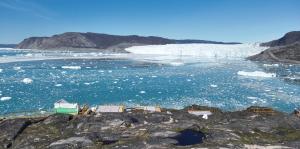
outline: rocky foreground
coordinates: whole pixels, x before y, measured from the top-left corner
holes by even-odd
[[[37,118],[24,118],[8,119],[0,121],[0,148],[29,148],[27,149],[40,148],[62,149],[69,148],[134,148],[138,149],[147,148],[193,148],[202,147],[215,148],[219,147],[234,148],[241,148],[262,147],[271,146],[281,148],[288,147],[297,149],[300,145],[300,118],[293,114],[282,113],[276,111],[258,112],[248,109],[243,111],[229,112],[223,112],[219,109],[206,107],[193,106],[193,109],[211,110],[214,113],[208,119],[204,119],[200,116],[189,114],[186,109],[180,110],[164,110],[160,113],[131,112],[119,113],[107,113],[75,116],[67,115],[52,115],[47,117]]]

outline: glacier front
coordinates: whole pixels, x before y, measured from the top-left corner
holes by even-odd
[[[125,50],[131,53],[137,54],[154,55],[173,55],[177,56],[179,55],[188,56],[192,56],[210,58],[244,58],[253,55],[257,54],[268,48],[269,47],[261,47],[258,43],[255,43],[251,44],[177,44],[157,45],[135,46],[127,48]]]

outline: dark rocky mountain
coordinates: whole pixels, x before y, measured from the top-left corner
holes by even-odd
[[[262,43],[261,46],[270,46],[270,48],[256,55],[248,57],[249,60],[258,61],[278,62],[287,63],[300,63],[300,31],[294,31],[286,34],[281,38],[277,40],[269,41],[271,42]]]
[[[284,46],[282,46],[272,47],[256,55],[248,57],[249,60],[258,61],[278,62],[287,63],[300,63],[300,42],[296,42],[296,43]]]
[[[269,41],[271,42],[262,43],[261,46],[267,46],[272,47],[279,46],[283,46],[295,43],[296,42],[300,42],[300,31],[293,31],[291,32],[290,32],[286,34],[281,38],[277,40]]]
[[[124,49],[132,46],[143,45],[155,45],[172,44],[176,43],[180,44],[189,43],[204,43],[227,44],[239,44],[237,43],[227,43],[210,41],[202,40],[176,40],[159,37],[151,36],[146,37],[134,35],[124,36],[95,33],[88,33],[69,32],[61,34],[52,36],[53,37],[31,37],[26,39],[19,44],[18,44],[17,48],[24,49],[45,49],[49,50],[53,49],[58,50],[75,50],[82,49],[95,50],[99,50],[111,52],[124,52]]]
[[[17,45],[18,44],[0,44],[0,48],[15,48]]]

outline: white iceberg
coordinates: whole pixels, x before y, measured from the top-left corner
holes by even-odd
[[[276,74],[274,73],[267,73],[260,71],[249,72],[245,71],[238,71],[237,74],[241,76],[252,77],[260,77],[269,78],[276,77]]]

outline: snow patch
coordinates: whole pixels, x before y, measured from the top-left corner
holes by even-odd
[[[269,78],[276,77],[276,74],[274,73],[267,73],[260,71],[249,72],[245,71],[238,71],[237,74],[242,76],[251,77],[260,77]]]

